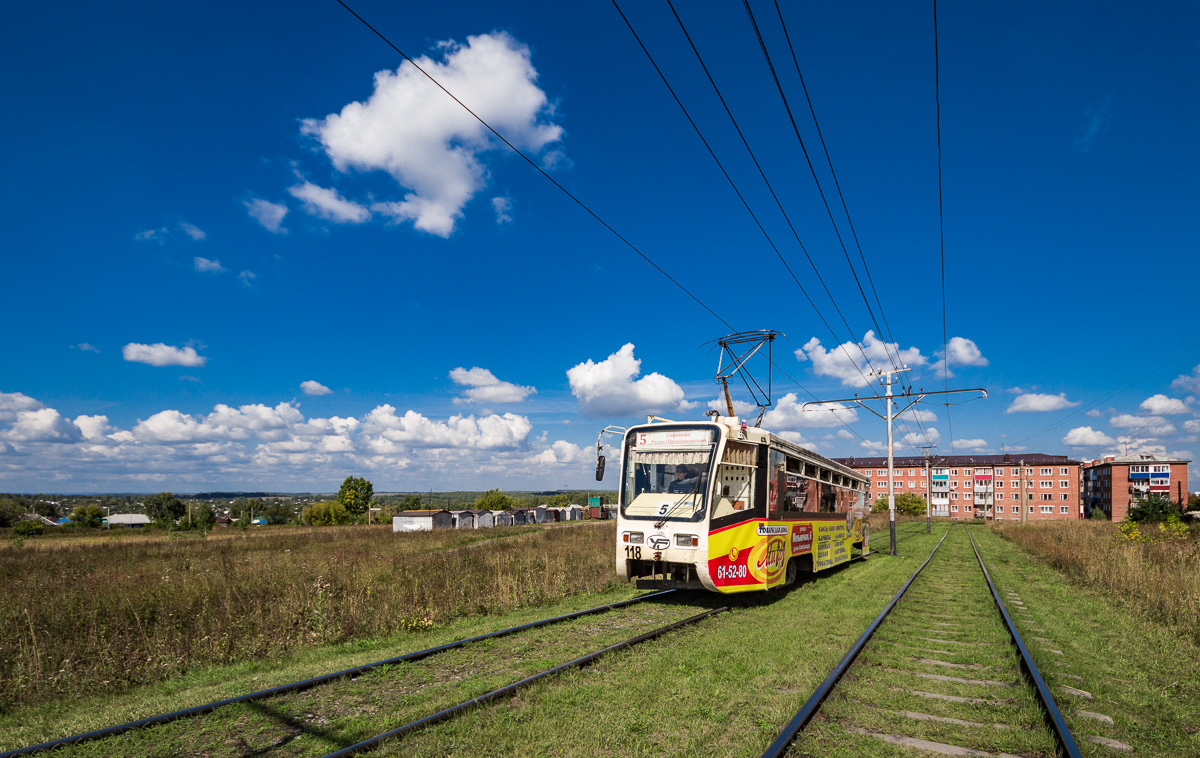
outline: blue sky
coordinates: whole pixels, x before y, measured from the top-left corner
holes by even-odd
[[[694,419],[718,397],[709,342],[730,330],[469,117],[334,1],[264,7],[219,2],[196,8],[145,3],[14,8],[3,50],[5,169],[0,176],[7,325],[0,337],[0,490],[62,492],[234,489],[331,490],[349,473],[370,477],[378,490],[593,487],[591,452],[599,427],[661,415]],[[886,436],[883,424],[865,411],[800,413],[798,402],[874,393],[859,374],[901,355],[914,387],[987,387],[991,398],[948,408],[931,405],[896,429],[902,453],[930,440],[943,452],[1035,451],[1085,458],[1137,448],[1193,458],[1200,429],[1200,341],[1191,294],[1200,237],[1200,5],[1073,3],[938,8],[948,377],[944,361],[931,3],[788,4],[783,15],[891,335],[880,335],[866,309],[743,8],[737,3],[677,3],[677,9],[834,300],[830,300],[762,182],[665,2],[621,6],[817,309],[811,307],[690,126],[611,3],[399,5],[364,0],[353,7],[623,236],[735,329],[777,329],[775,405],[763,425],[833,456],[870,455]],[[750,4],[859,276],[865,278],[772,3]]]

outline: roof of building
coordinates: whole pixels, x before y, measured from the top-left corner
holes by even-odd
[[[102,519],[103,523],[116,524],[136,524],[147,525],[152,523],[150,518],[144,514],[113,514]]]
[[[894,468],[923,468],[928,460],[930,467],[963,466],[1044,465],[1046,464],[1063,465],[1079,465],[1079,461],[1063,456],[1035,453],[1011,453],[1007,454],[932,456],[927,459],[922,456],[893,456],[893,464]],[[837,462],[853,468],[884,468],[887,464],[887,457],[853,457],[833,459]]]
[[[424,517],[446,512],[446,511],[439,509],[433,510],[420,510],[402,511],[394,514],[394,517]]]
[[[1131,465],[1149,463],[1190,463],[1190,460],[1176,458],[1174,457],[1149,453],[1134,453],[1123,456],[1116,457],[1112,460],[1102,459],[1089,464],[1087,467],[1092,467],[1106,465]]]

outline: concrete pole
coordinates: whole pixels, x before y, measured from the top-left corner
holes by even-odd
[[[926,483],[926,518],[927,534],[931,533],[931,520],[930,516],[931,506],[931,474],[930,470],[928,453],[927,451],[925,463]]]
[[[893,454],[893,431],[892,427],[893,411],[892,389],[890,378],[886,383],[886,414],[888,461],[888,496],[889,518],[890,546],[889,555],[893,556],[897,555],[896,544],[895,504]]]

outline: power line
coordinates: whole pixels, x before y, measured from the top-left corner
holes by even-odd
[[[741,202],[772,249],[834,339],[841,347],[865,381],[869,382],[858,363],[853,359],[795,274],[786,260],[707,140],[628,18],[622,10],[617,0],[612,0],[615,8],[677,104]],[[709,79],[739,135],[750,154],[763,179],[792,230],[826,293],[850,334],[851,341],[855,341],[853,329],[849,325],[833,297],[829,289],[782,206],[771,185],[715,83],[709,73]],[[708,70],[693,43],[692,47],[707,75]],[[691,45],[691,39],[677,13],[676,18]],[[870,362],[864,351],[863,355],[869,366]],[[674,13],[674,8],[668,0],[668,4]]]
[[[465,110],[490,132],[586,212],[633,251],[723,324],[733,331],[738,331],[714,311],[681,283],[675,279],[630,241],[618,232],[586,204],[551,176],[526,154],[518,148],[465,104],[386,37],[342,0],[336,0],[339,4],[390,47]]]
[[[933,29],[935,61],[935,94],[938,165],[938,199],[942,313],[943,325],[943,364],[945,386],[948,390],[949,366],[948,335],[946,301],[945,268],[944,226],[941,135],[940,124],[940,66],[939,57],[936,0],[933,0]],[[954,438],[950,410],[947,404],[946,409],[947,424],[950,437],[950,447],[952,452]]]
[[[342,0],[336,0],[340,5],[441,90],[540,174],[566,195],[595,220],[718,320],[732,331],[738,330],[669,274],[631,242],[618,232],[594,211],[540,167],[528,156],[514,145],[446,88],[385,36]],[[772,362],[775,367],[805,393],[816,400],[817,396],[798,382],[780,367]],[[838,415],[836,409],[829,409],[840,423],[865,442],[865,438]]]

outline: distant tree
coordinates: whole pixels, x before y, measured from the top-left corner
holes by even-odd
[[[370,506],[373,495],[373,484],[364,478],[348,476],[342,484],[335,499],[351,514],[355,516],[365,514]]]
[[[4,499],[0,501],[0,528],[4,528],[12,526],[23,518],[25,514],[25,509],[17,501],[9,499]]]
[[[1188,511],[1196,510],[1200,510],[1200,494],[1189,494],[1187,508]]]
[[[49,519],[54,520],[59,517],[59,510],[54,504],[47,501],[36,501],[32,507],[32,512]]]
[[[351,523],[356,519],[338,500],[315,503],[302,511],[300,517],[300,523],[317,526],[324,526]]]
[[[404,497],[399,506],[399,510],[419,510],[423,509],[423,500],[421,496],[416,494],[409,494]]]
[[[559,493],[561,494],[556,494],[550,497],[547,504],[552,507],[564,507],[571,504],[569,497],[565,494]]]
[[[186,505],[171,492],[163,492],[146,497],[144,501],[147,516],[158,525],[172,525],[186,513]]]
[[[905,492],[894,495],[896,513],[906,515],[917,516],[926,514],[926,500],[915,493]],[[888,512],[888,498],[884,496],[875,501],[872,508],[872,512]]]
[[[1093,520],[1108,520],[1108,515],[1103,509],[1098,507],[1094,507],[1091,512],[1090,519]]]
[[[491,489],[476,499],[474,505],[475,509],[484,510],[506,510],[511,507],[511,501],[509,497],[501,492],[497,489]]]
[[[43,533],[43,523],[32,520],[21,520],[14,524],[12,530],[14,535],[21,537],[37,536]]]
[[[1182,517],[1182,509],[1180,505],[1171,501],[1166,495],[1154,494],[1146,498],[1138,498],[1127,514],[1127,520],[1136,523],[1143,523],[1164,522],[1173,516],[1178,519]]]
[[[185,505],[185,513],[180,524],[185,528],[206,531],[212,527],[216,520],[216,515],[211,504],[206,502],[192,502]]]
[[[104,515],[100,506],[93,503],[76,507],[71,513],[70,518],[71,522],[77,525],[90,528],[97,528],[101,526]]]

